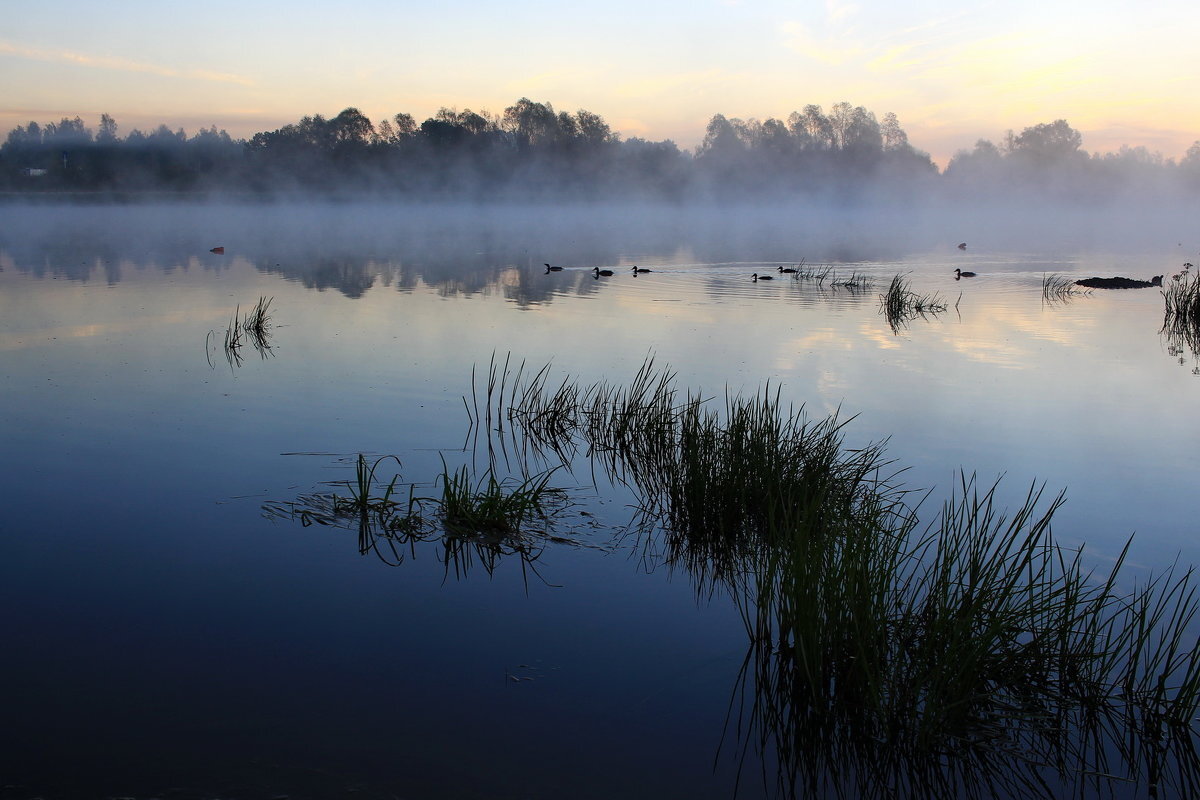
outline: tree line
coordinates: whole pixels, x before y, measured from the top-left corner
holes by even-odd
[[[126,192],[157,191],[233,193],[374,194],[453,199],[554,199],[558,198],[739,199],[816,195],[916,194],[930,191],[1028,193],[1089,197],[1098,191],[1200,189],[1200,140],[1177,162],[1141,147],[1122,147],[1118,153],[1089,154],[1082,149],[1082,135],[1062,119],[1007,133],[999,145],[985,139],[956,155],[941,173],[926,153],[913,147],[894,112],[879,117],[863,107],[840,101],[827,111],[811,104],[783,119],[745,120],[714,115],[694,153],[681,149],[673,142],[620,137],[600,115],[584,110],[557,113],[551,104],[522,98],[499,114],[443,108],[422,123],[406,112],[375,122],[354,107],[328,118],[318,114],[241,141],[214,126],[191,135],[162,125],[148,133],[135,129],[122,137],[115,119],[104,113],[95,132],[78,117],[56,123],[17,125],[0,146],[0,189],[25,192]]]

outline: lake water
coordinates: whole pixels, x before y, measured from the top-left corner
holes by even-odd
[[[443,465],[471,461],[464,396],[495,354],[585,381],[628,382],[648,356],[675,372],[681,389],[752,393],[769,386],[816,418],[839,411],[851,446],[885,439],[908,485],[944,496],[964,469],[1018,500],[1033,481],[1068,494],[1053,531],[1104,566],[1134,533],[1133,570],[1200,563],[1195,511],[1200,356],[1163,335],[1160,290],[1097,291],[1056,303],[1042,297],[1043,275],[1169,277],[1198,256],[1200,239],[1183,211],[1144,219],[1030,210],[1017,218],[912,209],[884,215],[826,209],[509,209],[278,205],[173,206],[0,206],[0,342],[4,516],[0,518],[0,683],[3,687],[2,797],[313,796],[499,798],[732,797],[738,769],[726,717],[747,646],[745,624],[727,596],[699,593],[686,570],[666,568],[628,535],[632,498],[584,469],[555,475],[575,505],[531,573],[516,559],[449,571],[432,543],[414,548],[398,566],[360,552],[354,531],[273,518],[262,510],[352,478],[356,454],[399,456],[403,480],[429,492]],[[221,341],[232,314],[271,297],[270,352],[243,347],[241,363],[227,361]],[[898,273],[948,308],[894,330],[880,312],[879,295]],[[770,794],[769,765],[743,764],[739,796]],[[802,261],[833,270],[825,284],[777,272]],[[874,279],[873,289],[856,292],[830,285],[853,272]],[[956,282],[955,268],[979,274]]]

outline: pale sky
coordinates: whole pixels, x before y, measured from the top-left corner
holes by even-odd
[[[1175,0],[1146,4],[1113,0],[1047,0],[798,2],[735,0],[565,2],[561,0],[414,2],[375,0],[265,2],[216,0],[182,4],[153,0],[41,0],[30,2],[5,1],[0,29],[0,133],[31,120],[44,123],[78,115],[95,130],[101,112],[113,115],[122,134],[163,124],[189,132],[216,124],[238,138],[279,127],[309,114],[333,115],[355,105],[375,122],[403,111],[422,121],[443,106],[499,112],[523,96],[560,110],[597,112],[626,138],[671,139],[684,148],[696,146],[710,116],[781,118],[811,102],[828,109],[840,100],[863,106],[880,117],[893,110],[915,146],[931,153],[940,164],[981,137],[999,142],[1006,131],[1063,118],[1083,133],[1085,150],[1105,153],[1128,143],[1178,159],[1200,136],[1200,4]]]

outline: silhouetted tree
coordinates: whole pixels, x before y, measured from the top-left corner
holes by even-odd
[[[736,124],[721,114],[716,114],[709,120],[704,139],[696,150],[695,162],[701,178],[710,193],[726,194],[731,191],[739,191],[745,188],[745,171],[748,165],[748,153],[746,145],[737,127],[743,127],[739,119]]]
[[[1043,166],[1055,163],[1065,163],[1081,156],[1082,134],[1070,127],[1066,120],[1060,119],[1050,123],[1043,123],[1026,128],[1011,141],[1011,155],[1027,158]]]
[[[633,137],[622,142],[614,144],[616,165],[612,173],[615,188],[623,193],[658,199],[681,199],[688,190],[693,163],[671,140],[655,142]]]
[[[536,103],[526,98],[521,98],[512,106],[506,108],[503,115],[503,129],[513,136],[519,148],[526,149],[553,142],[557,139],[558,119],[550,103]]]
[[[113,144],[117,142],[118,125],[112,117],[106,113],[102,113],[99,128],[95,138],[96,142],[102,144]]]
[[[824,151],[834,149],[835,145],[835,137],[831,120],[823,114],[821,106],[810,104],[804,107],[803,111],[799,114],[793,129],[795,131],[797,127],[805,131],[808,137],[808,148]]]
[[[350,107],[339,113],[334,119],[330,120],[327,126],[327,137],[330,147],[335,150],[343,149],[348,146],[358,148],[364,147],[370,143],[374,135],[374,127],[370,120],[356,108]]]
[[[1200,189],[1200,141],[1195,141],[1188,149],[1179,166],[1185,183],[1189,188],[1196,189]]]
[[[842,164],[861,172],[867,170],[876,163],[883,148],[883,139],[879,125],[874,116],[861,106],[855,107],[846,102],[840,102],[833,106],[828,117],[832,134],[833,148],[844,155],[840,160]]]
[[[579,110],[576,115],[576,123],[578,134],[583,141],[593,149],[616,143],[619,137],[614,134],[608,124],[598,115],[585,110]]]
[[[462,126],[438,118],[429,118],[422,123],[419,130],[422,137],[429,146],[436,151],[453,150],[462,146],[463,142],[470,136],[470,132]]]
[[[785,123],[775,118],[769,118],[758,128],[758,140],[755,145],[772,160],[782,163],[794,157],[798,149],[789,129]]]
[[[884,151],[897,151],[909,146],[907,134],[900,126],[897,116],[894,112],[886,112],[880,127],[880,131],[882,138],[882,146]]]
[[[971,151],[963,150],[957,151],[949,162],[944,174],[964,181],[997,178],[1003,169],[1004,156],[999,147],[989,140],[979,139]]]
[[[411,135],[415,132],[417,127],[414,119],[411,114],[403,113],[397,113],[393,118],[396,134],[402,137]]]
[[[115,119],[103,113],[95,136],[79,117],[15,126],[0,145],[0,185],[32,190],[169,188],[182,190],[238,188],[341,192],[383,191],[427,197],[629,197],[682,198],[691,195],[773,199],[800,194],[913,194],[929,191],[938,171],[927,154],[913,147],[894,112],[879,120],[866,108],[839,101],[826,116],[819,105],[807,105],[784,120],[712,116],[693,158],[670,141],[622,140],[599,114],[581,109],[570,114],[523,97],[500,114],[444,107],[419,125],[409,113],[399,113],[376,124],[354,106],[329,119],[318,113],[242,142],[213,126],[189,136],[162,124],[148,133],[135,129],[121,139]],[[955,153],[940,183],[956,192],[1032,192],[1081,197],[1113,193],[1135,185],[1141,191],[1184,185],[1200,189],[1200,141],[1177,164],[1143,147],[1122,147],[1118,153],[1090,154],[1082,150],[1082,136],[1062,119],[1007,133],[1000,146],[980,139],[972,150]]]

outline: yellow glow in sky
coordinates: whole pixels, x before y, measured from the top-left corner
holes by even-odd
[[[310,2],[209,2],[184,6],[141,1],[103,4],[48,0],[9,8],[0,35],[0,129],[78,115],[94,127],[101,113],[112,114],[125,134],[133,128],[217,126],[243,138],[318,113],[329,116],[354,105],[376,121],[403,111],[422,121],[443,106],[498,112],[524,95],[568,112],[584,108],[600,114],[625,136],[675,140],[683,148],[697,145],[710,116],[782,118],[810,103],[828,108],[840,100],[897,115],[911,142],[943,164],[958,149],[969,149],[980,137],[999,141],[1006,131],[1063,118],[1084,134],[1084,148],[1096,153],[1139,144],[1177,159],[1200,135],[1200,106],[1192,100],[1197,71],[1193,38],[1200,21],[1196,4],[1162,2],[1148,9],[1129,2],[981,2],[967,4],[930,0],[900,7],[874,0],[816,3],[718,1],[560,4],[547,0],[437,5],[369,0],[338,7]]]

